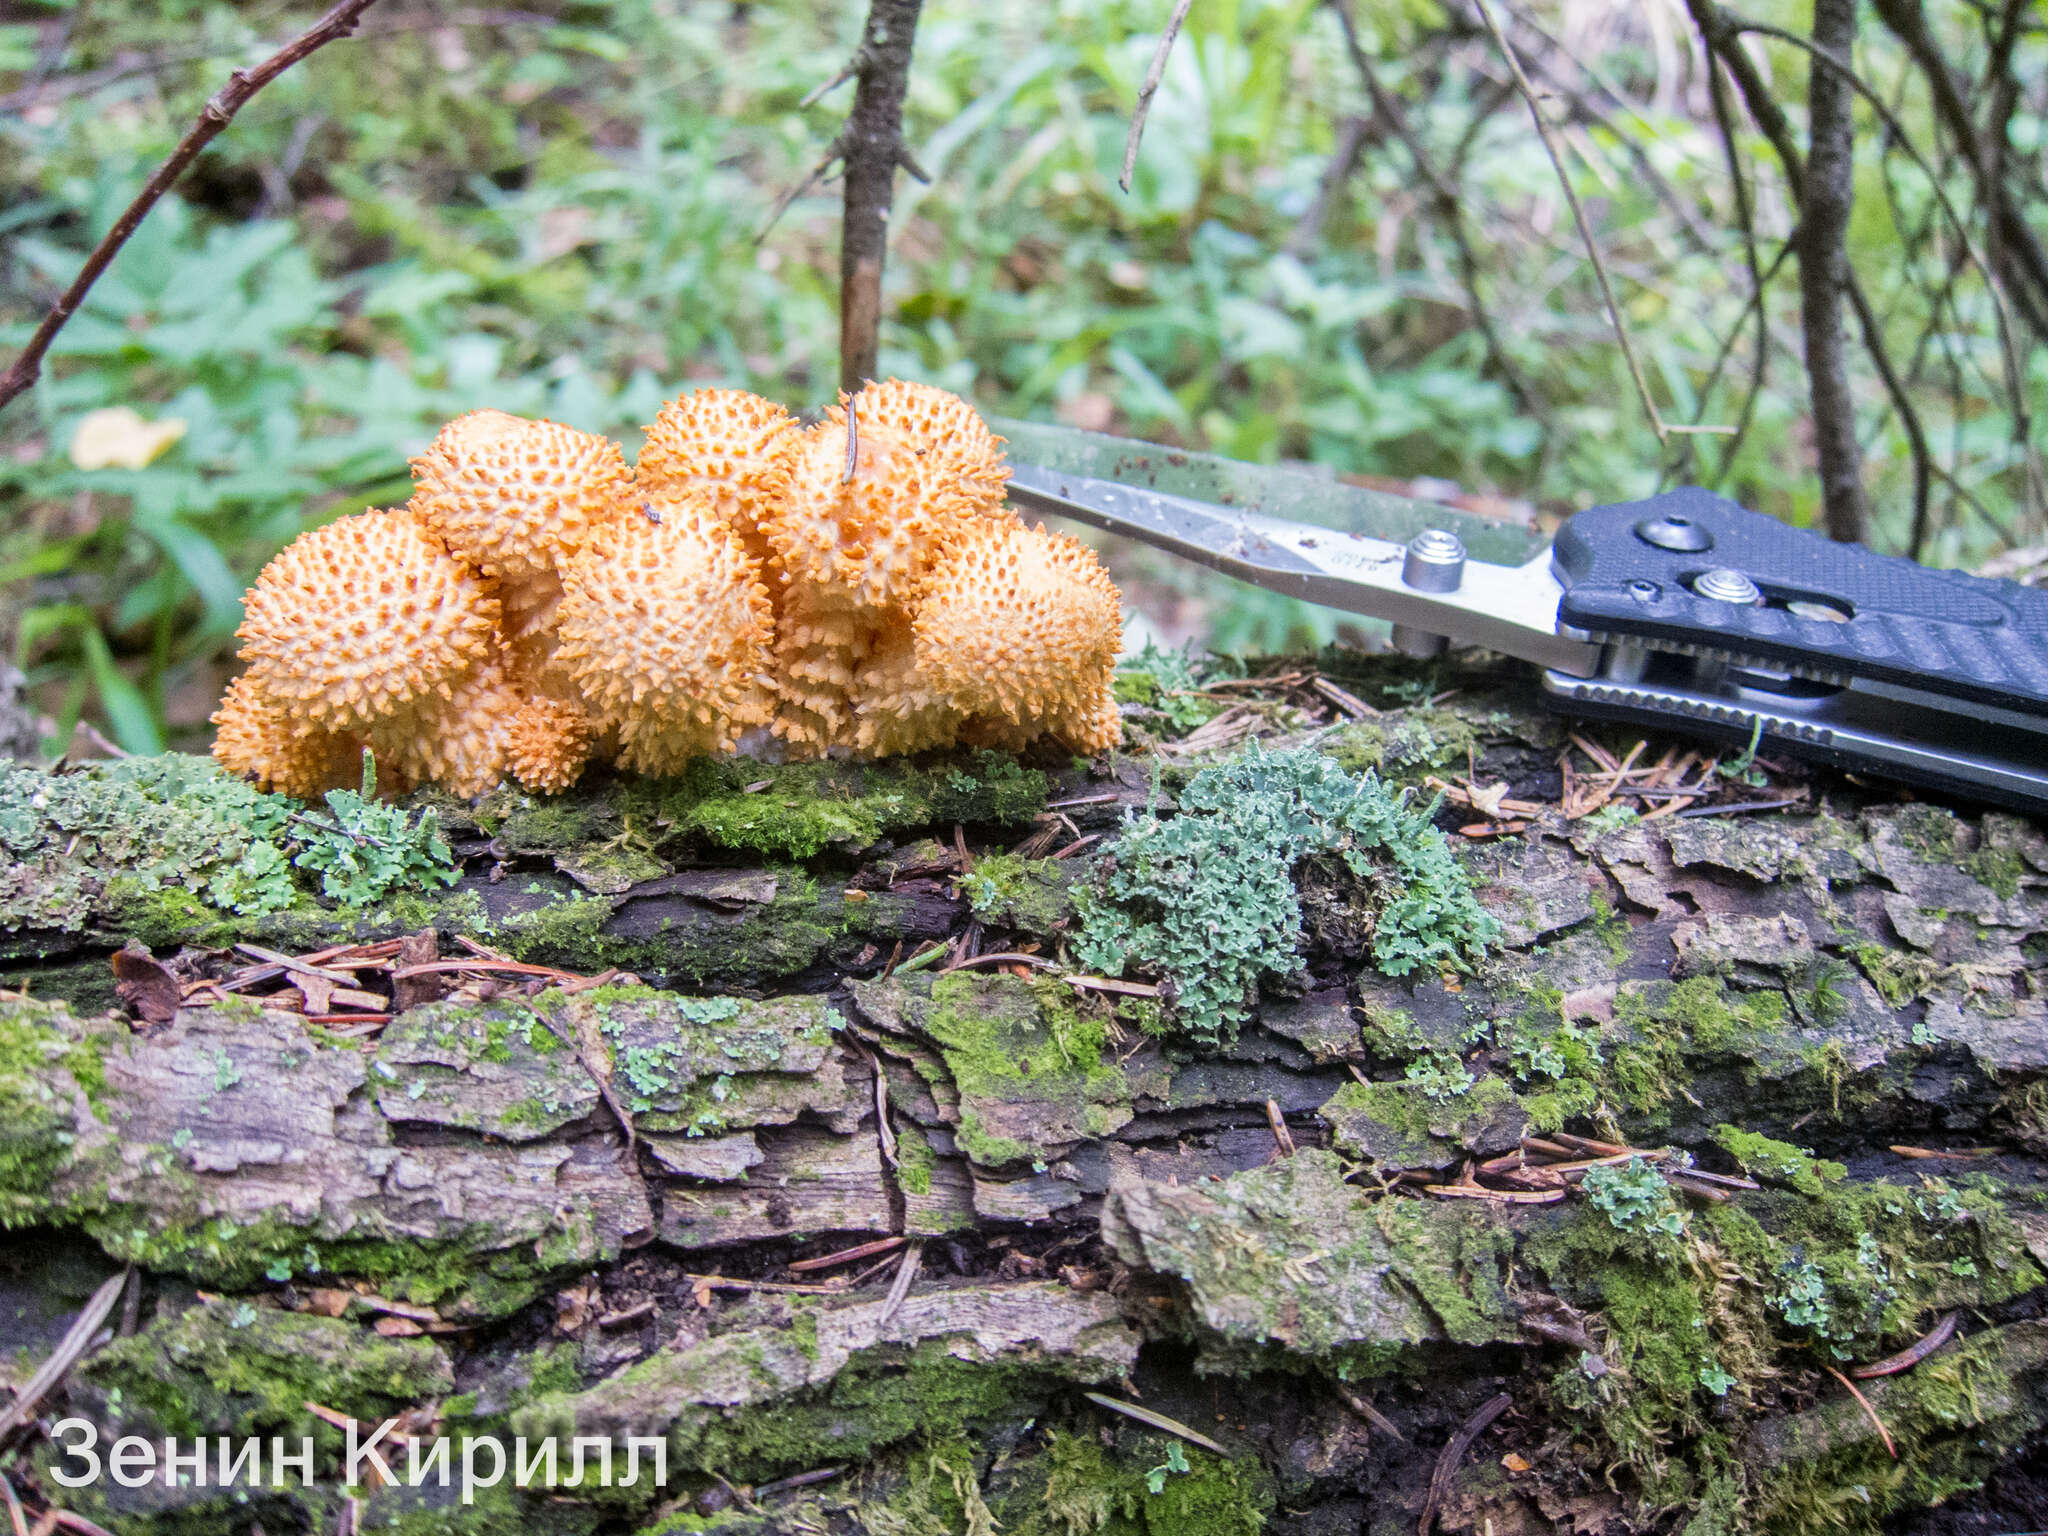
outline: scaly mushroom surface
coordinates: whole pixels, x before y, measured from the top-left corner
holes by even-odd
[[[405,508],[349,516],[303,535],[270,563],[246,597],[244,671],[221,701],[215,752],[225,766],[278,791],[305,796],[356,782],[362,748],[374,749],[387,787],[431,783],[474,797],[510,776],[537,794],[565,790],[595,761],[649,774],[673,774],[698,754],[767,749],[786,756],[887,755],[965,743],[1020,748],[1048,737],[1075,751],[1104,751],[1121,735],[1110,680],[1120,638],[1119,594],[1088,548],[1024,524],[1003,503],[1008,474],[1000,443],[968,402],[924,384],[872,383],[805,429],[781,406],[737,390],[703,389],[670,402],[648,428],[636,467],[606,438],[489,409],[457,417],[413,463],[417,490]]]

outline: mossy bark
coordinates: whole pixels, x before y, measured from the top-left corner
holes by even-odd
[[[1537,824],[1522,836],[1460,845],[1506,940],[1469,974],[1385,978],[1304,875],[1310,947],[1227,1050],[1187,1049],[1156,1000],[1078,988],[1027,965],[883,974],[932,940],[976,928],[981,949],[1058,956],[1088,862],[999,859],[1055,814],[1111,849],[1118,818],[1175,788],[1142,761],[1025,765],[983,754],[896,767],[709,770],[674,786],[598,784],[565,800],[441,807],[464,871],[457,886],[354,910],[315,900],[241,916],[184,882],[61,868],[61,844],[20,855],[0,893],[44,915],[33,879],[62,881],[61,919],[1,933],[0,1050],[0,1338],[22,1380],[99,1277],[132,1259],[145,1277],[130,1331],[74,1370],[63,1407],[113,1434],[315,1434],[304,1404],[446,1434],[659,1436],[669,1448],[670,1487],[489,1489],[470,1507],[437,1488],[359,1489],[366,1530],[632,1532],[1294,1532],[1413,1530],[1447,1439],[1498,1391],[1514,1403],[1439,1482],[1438,1530],[1666,1532],[1936,1529],[1911,1512],[1998,1478],[2020,1498],[2047,1419],[2048,837],[2025,821],[1814,780],[1809,806],[1775,815]],[[318,946],[426,925],[587,974],[617,966],[643,983],[418,1006],[363,1043],[242,1002],[146,1028],[108,1011],[107,953],[120,942]],[[1322,738],[1340,760],[1409,781],[1446,770],[1553,799],[1559,733],[1514,681],[1468,674],[1460,695]],[[1417,1194],[1531,1135],[1559,1131],[1672,1150],[1763,1187],[1702,1204],[1640,1168],[1546,1206]],[[242,1498],[195,1486],[62,1494],[118,1535],[334,1528],[345,1496],[328,1427],[316,1486]],[[818,1285],[787,1262],[890,1236],[908,1240],[855,1289],[731,1291],[727,1279]],[[1907,1372],[1862,1383],[1899,1456],[1831,1375],[1906,1345],[1955,1310],[1959,1337]],[[1138,1402],[1216,1440],[1221,1456],[1091,1404],[1090,1390]],[[752,1499],[743,1490],[829,1465],[838,1476]],[[915,1246],[917,1282],[891,1307],[889,1280]]]

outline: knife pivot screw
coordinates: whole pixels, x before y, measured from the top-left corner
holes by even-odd
[[[1402,570],[1402,584],[1417,591],[1434,594],[1454,593],[1461,585],[1467,552],[1462,540],[1448,530],[1428,529],[1415,536],[1406,546]],[[1411,625],[1394,624],[1391,638],[1395,649],[1410,657],[1427,658],[1443,654],[1448,649],[1447,637]]]
[[[1680,516],[1660,516],[1636,523],[1634,530],[1638,537],[1654,547],[1675,553],[1701,553],[1713,547],[1713,537],[1709,531],[1687,518]]]
[[[1753,606],[1761,602],[1763,594],[1754,581],[1743,572],[1727,568],[1715,568],[1694,578],[1692,585],[1695,595],[1715,601],[1741,606]]]
[[[1655,601],[1661,596],[1661,586],[1657,583],[1643,578],[1629,582],[1627,590],[1630,596],[1637,602],[1647,604]]]
[[[1407,543],[1402,572],[1403,583],[1416,590],[1433,593],[1445,593],[1457,590],[1461,584],[1468,551],[1458,536],[1446,530],[1430,529],[1417,535]]]

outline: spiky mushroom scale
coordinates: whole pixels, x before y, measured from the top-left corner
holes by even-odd
[[[854,745],[861,754],[877,758],[951,746],[959,737],[962,713],[945,694],[934,688],[918,667],[914,634],[909,622],[898,623],[877,635],[854,686],[852,698],[856,721]]]
[[[689,492],[701,493],[721,521],[735,531],[755,558],[765,560],[770,552],[760,527],[777,493],[782,459],[801,434],[794,419],[784,407],[742,390],[704,388],[671,401],[644,430],[645,441],[636,465],[637,490],[644,496],[670,500]]]
[[[403,510],[358,513],[304,534],[269,563],[245,597],[245,617],[238,631],[254,689],[300,724],[330,730],[357,729],[432,696],[447,697],[453,682],[491,648],[501,606],[471,569],[452,556],[415,515]]]
[[[672,741],[692,740],[727,748],[758,702],[760,677],[766,670],[774,615],[757,565],[704,500],[694,493],[655,506],[659,521],[641,514],[623,519],[598,538],[566,571],[556,658],[600,722],[619,726],[628,759],[668,761]]]
[[[508,765],[512,718],[522,701],[520,691],[508,676],[502,658],[495,655],[478,664],[456,684],[447,700],[432,700],[372,724],[368,740],[376,752],[380,775],[388,769],[411,783],[437,782],[460,797],[485,795],[502,780]]]
[[[545,696],[527,698],[514,712],[508,726],[506,754],[507,765],[524,789],[538,793],[558,793],[575,785],[596,746],[596,729],[580,704]]]
[[[211,722],[216,728],[214,755],[229,772],[252,779],[260,789],[307,799],[316,798],[331,789],[347,787],[359,777],[361,740],[356,735],[296,727],[289,716],[266,699],[248,675],[232,680]]]
[[[450,421],[424,453],[410,461],[417,485],[411,506],[459,558],[487,577],[514,585],[553,575],[599,531],[620,515],[632,495],[633,476],[615,442],[551,422],[529,420],[494,410],[478,410]]]

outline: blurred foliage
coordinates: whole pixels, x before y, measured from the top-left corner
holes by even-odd
[[[802,179],[836,129],[849,89],[799,104],[847,58],[862,20],[857,0],[537,0],[518,10],[383,0],[361,27],[259,95],[151,218],[59,341],[43,384],[0,416],[0,589],[14,605],[20,659],[64,733],[83,712],[131,749],[199,738],[231,656],[239,590],[274,550],[311,523],[406,495],[405,461],[447,416],[485,403],[626,436],[670,394],[700,382],[740,383],[800,406],[822,404],[836,369],[836,184],[803,197],[761,238],[777,193]],[[1475,281],[1502,348],[1493,358],[1470,306],[1465,258],[1398,139],[1373,121],[1333,13],[1309,0],[1198,0],[1166,70],[1129,196],[1114,185],[1129,116],[1166,0],[927,0],[910,96],[908,136],[932,183],[903,182],[895,215],[882,368],[969,392],[990,409],[1396,480],[1434,477],[1560,511],[1703,477],[1758,508],[1804,524],[1815,509],[1791,263],[1765,305],[1769,369],[1736,452],[1712,436],[1662,448],[1644,422],[1541,147],[1470,12],[1446,0],[1358,3],[1362,45],[1440,169],[1457,183]],[[1507,9],[1533,68],[1562,91],[1569,174],[1588,203],[1659,402],[1671,420],[1736,421],[1754,358],[1743,238],[1696,48],[1675,8],[1542,1]],[[311,6],[174,0],[144,7],[0,0],[0,346],[15,343],[222,78],[310,20]],[[1950,252],[1926,176],[1888,151],[1861,165],[1853,253],[1938,448],[1938,561],[1966,563],[2043,534],[2027,493],[1986,292],[1968,270],[1943,285]],[[1157,573],[1158,597],[1223,644],[1265,648],[1329,640],[1333,617],[1260,593],[1224,604],[1186,572]],[[118,404],[186,429],[143,468],[77,468],[69,451],[85,413]],[[1880,543],[1902,548],[1910,514],[1904,440],[1873,378],[1860,378]],[[2038,162],[2048,111],[2048,47],[2032,22],[2018,39],[2010,144]],[[1873,24],[1859,65],[1911,130],[1932,140],[1924,86]],[[1792,227],[1783,186],[1742,119],[1764,261]],[[1975,12],[1934,9],[1964,69],[1981,67]],[[2048,416],[2048,356],[2019,354],[2031,411]],[[1769,57],[1797,117],[1806,62],[1782,47]],[[1763,0],[1760,17],[1803,30],[1800,0]]]

